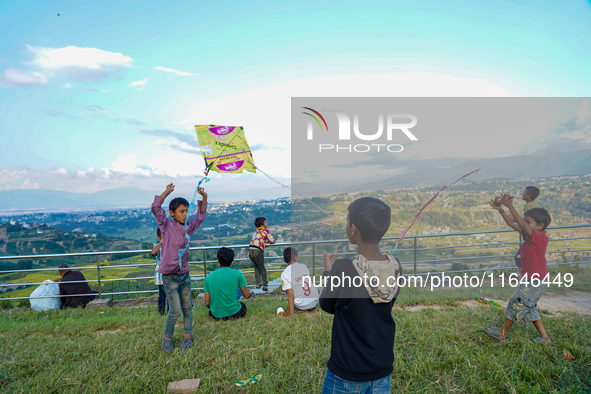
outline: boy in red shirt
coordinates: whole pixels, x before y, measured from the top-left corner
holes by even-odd
[[[490,327],[484,329],[488,334],[499,340],[508,340],[506,335],[513,323],[521,319],[526,322],[532,322],[541,336],[532,341],[537,342],[555,343],[546,332],[543,324],[536,308],[538,302],[547,286],[544,282],[547,272],[545,256],[548,240],[545,231],[551,220],[549,213],[544,208],[537,208],[529,209],[524,215],[524,219],[519,216],[512,203],[513,197],[506,194],[502,198],[502,202],[510,211],[512,218],[502,209],[502,205],[498,205],[493,201],[489,204],[500,213],[507,224],[523,235],[524,241],[520,252],[522,263],[521,271],[522,279],[516,292],[508,303],[505,314],[506,319],[502,328]]]

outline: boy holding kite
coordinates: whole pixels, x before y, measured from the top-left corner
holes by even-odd
[[[189,349],[192,345],[192,310],[193,306],[191,294],[191,284],[188,265],[190,236],[194,233],[204,220],[206,215],[207,201],[207,193],[200,186],[196,192],[203,196],[203,201],[199,201],[195,218],[186,223],[190,204],[186,199],[179,197],[173,199],[169,204],[169,212],[172,219],[168,219],[165,212],[161,206],[166,197],[174,191],[175,185],[170,183],[161,195],[156,195],[152,204],[151,210],[155,217],[163,238],[162,246],[161,261],[158,271],[162,276],[164,289],[169,305],[169,310],[166,320],[162,342],[162,350],[172,352],[174,348],[172,340],[175,325],[182,311],[185,335],[180,348]]]

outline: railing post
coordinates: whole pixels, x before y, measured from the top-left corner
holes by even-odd
[[[413,246],[414,252],[414,274],[416,277],[417,271],[417,239],[418,238],[414,237],[414,248]]]
[[[206,257],[206,251],[204,248],[203,253],[203,263],[204,269],[203,267],[204,271],[204,280],[207,275]]]
[[[316,261],[315,244],[315,242],[312,246],[312,253],[313,253],[312,257],[313,273],[312,277],[315,278]]]
[[[97,270],[98,288],[98,297],[100,300],[101,296],[101,281],[100,262],[100,257],[101,256],[97,255]]]

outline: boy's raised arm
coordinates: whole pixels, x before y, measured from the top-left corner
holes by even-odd
[[[196,216],[187,223],[187,231],[191,236],[195,230],[201,225],[204,220],[206,216],[207,210],[207,194],[201,186],[197,192],[203,196],[203,200],[197,202],[198,205],[198,209],[196,209]]]
[[[514,207],[512,203],[513,197],[506,194],[502,196],[503,204],[509,209],[514,220],[520,228],[522,234],[526,234],[530,237],[532,234],[531,229],[522,217],[518,213]]]
[[[499,212],[508,226],[509,226],[520,233],[522,233],[522,229],[517,225],[513,219],[506,214],[501,205],[496,205],[493,199],[490,202],[490,206]]]
[[[174,184],[170,183],[171,184],[167,185],[164,191],[160,196],[156,195],[153,202],[151,206],[151,211],[155,217],[158,225],[163,233],[166,228],[168,223],[165,211],[163,210],[161,206],[164,201],[166,197],[174,191]]]

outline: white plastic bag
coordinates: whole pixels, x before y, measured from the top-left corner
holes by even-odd
[[[59,296],[59,284],[49,279],[47,279],[36,289],[31,293],[30,297],[51,296],[58,296],[54,298],[31,298],[30,303],[33,310],[38,311],[43,311],[53,309],[59,309],[61,306],[61,299]]]

